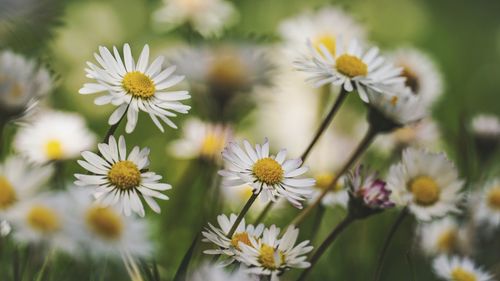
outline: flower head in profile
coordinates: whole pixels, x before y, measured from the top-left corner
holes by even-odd
[[[154,198],[165,200],[169,199],[166,195],[160,192],[171,189],[171,185],[159,182],[162,177],[148,170],[149,162],[149,154],[150,150],[147,148],[140,149],[136,145],[128,154],[124,137],[120,136],[118,142],[112,135],[107,142],[98,144],[99,154],[88,151],[82,153],[83,160],[78,160],[78,163],[92,174],[75,174],[76,179],[76,185],[94,189],[93,194],[99,203],[105,206],[115,206],[128,217],[133,211],[141,216],[145,215],[142,199],[155,213],[160,213],[160,207]]]
[[[237,255],[240,248],[240,243],[251,245],[250,239],[259,240],[264,229],[264,225],[260,224],[256,226],[249,224],[245,224],[245,220],[243,219],[238,226],[232,237],[227,237],[237,218],[236,214],[231,214],[230,217],[223,215],[217,216],[218,226],[215,226],[209,223],[209,227],[205,229],[202,233],[204,237],[203,241],[211,243],[217,246],[219,248],[204,251],[205,254],[216,255],[223,255],[229,258],[227,262],[230,263],[234,260],[234,256]]]
[[[475,265],[473,261],[466,257],[461,257],[455,256],[449,257],[442,255],[435,259],[433,263],[433,267],[435,272],[442,280],[451,281],[493,281],[494,279],[492,275],[479,267]]]
[[[32,108],[40,98],[48,94],[53,86],[53,81],[49,73],[45,68],[38,66],[35,61],[29,60],[20,55],[14,53],[10,51],[0,52],[0,119],[8,119],[20,117],[24,113]]]
[[[456,253],[460,248],[464,236],[457,222],[453,219],[449,217],[444,218],[436,221],[420,223],[418,230],[421,241],[421,246],[424,252],[428,255],[449,254]]]
[[[237,259],[248,267],[245,271],[249,273],[261,276],[270,276],[271,280],[275,281],[279,280],[279,276],[286,270],[292,268],[306,268],[310,266],[306,254],[312,251],[313,247],[309,245],[309,241],[304,241],[296,245],[299,229],[292,226],[287,229],[283,236],[279,237],[280,229],[274,225],[265,229],[261,239],[250,239],[251,245],[240,243],[240,252]]]
[[[452,162],[442,153],[432,153],[422,149],[408,148],[403,153],[401,162],[391,166],[387,180],[388,184],[388,189],[392,191],[391,200],[401,206],[408,206],[409,210],[415,215],[417,219],[427,221],[437,217],[443,217],[451,212],[459,212],[457,205],[462,199],[463,195],[460,191],[463,185],[463,181],[458,178],[458,173]]]
[[[154,13],[154,20],[167,29],[174,28],[179,25],[185,23],[189,24],[191,27],[205,37],[220,36],[224,28],[232,24],[237,18],[238,14],[231,2],[223,0],[163,0],[164,4],[161,8]]]
[[[96,80],[92,83],[85,83],[78,93],[83,94],[92,94],[104,92],[107,93],[95,99],[95,104],[99,105],[112,104],[118,107],[111,115],[108,121],[110,125],[117,124],[126,113],[127,117],[126,133],[131,133],[136,127],[139,111],[146,112],[161,132],[165,131],[160,121],[175,129],[176,127],[171,118],[176,117],[178,113],[186,114],[191,107],[180,102],[191,98],[187,91],[174,91],[168,90],[183,80],[184,76],[172,75],[176,68],[173,64],[167,68],[163,68],[164,57],[158,57],[149,65],[149,46],[145,45],[136,64],[132,56],[130,46],[126,43],[123,48],[123,60],[116,47],[113,47],[113,54],[106,47],[99,47],[99,53],[93,54],[99,65],[87,61],[88,68],[85,69],[88,78]]]
[[[343,41],[340,37],[336,42],[335,53],[331,53],[325,46],[321,44],[318,49],[314,47],[309,40],[308,44],[310,55],[304,56],[295,62],[298,70],[308,73],[309,77],[307,80],[312,82],[314,86],[318,87],[327,84],[342,86],[345,91],[350,92],[354,90],[358,91],[360,97],[363,101],[368,102],[368,97],[366,91],[367,87],[379,93],[382,92],[381,87],[386,87],[403,83],[405,79],[400,76],[402,69],[385,62],[383,57],[378,55],[379,51],[375,46],[366,52],[356,40],[351,40],[348,45],[344,45]]]
[[[20,153],[24,155],[30,160],[37,163],[45,163],[49,161],[65,160],[75,158],[83,151],[92,147],[95,142],[95,135],[87,128],[84,118],[77,114],[58,111],[45,111],[34,115],[32,122],[24,125],[17,133],[14,140],[14,146]]]
[[[476,196],[477,200],[474,201],[474,205],[473,212],[476,220],[487,225],[491,226],[492,228],[496,228],[500,227],[500,178],[496,178],[487,182],[482,189],[478,192]]]
[[[243,140],[244,149],[237,144],[231,141],[221,154],[226,162],[226,168],[218,173],[226,179],[225,183],[229,186],[238,186],[243,184],[247,184],[253,187],[254,194],[258,194],[265,203],[270,200],[274,201],[282,197],[286,199],[297,208],[301,208],[303,204],[299,203],[311,195],[311,187],[315,184],[315,180],[311,178],[296,178],[308,172],[308,168],[302,165],[302,160],[298,159],[294,159],[286,160],[286,150],[282,149],[276,156],[269,154],[269,141],[266,139],[263,145],[256,144],[254,149],[247,140]]]
[[[479,114],[472,119],[471,124],[471,130],[473,135],[474,143],[476,148],[477,154],[479,158],[483,164],[487,164],[498,148],[500,143],[500,119],[496,116],[492,114]]]

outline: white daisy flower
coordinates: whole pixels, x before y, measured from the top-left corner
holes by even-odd
[[[232,237],[227,237],[238,216],[232,213],[229,218],[224,215],[219,215],[217,219],[219,227],[216,227],[209,223],[209,227],[204,229],[206,230],[201,233],[204,237],[203,241],[215,244],[219,248],[204,251],[205,254],[216,255],[224,255],[229,257],[228,263],[232,262],[240,249],[240,243],[251,245],[250,239],[252,238],[256,240],[260,239],[261,236],[264,229],[264,225],[260,224],[256,226],[249,224],[245,224],[245,219],[242,220],[238,226]]]
[[[225,170],[218,171],[220,175],[226,178],[225,183],[230,186],[238,186],[244,184],[252,185],[254,194],[259,194],[262,202],[275,201],[282,196],[297,208],[302,208],[301,201],[307,198],[311,193],[311,187],[315,184],[315,180],[311,178],[296,178],[306,173],[309,169],[303,165],[301,159],[294,159],[286,160],[287,150],[283,149],[275,156],[269,154],[269,141],[266,139],[263,145],[256,144],[254,149],[247,140],[243,140],[245,151],[236,143],[232,142],[225,148],[222,154],[227,166]]]
[[[279,29],[279,33],[285,42],[287,49],[292,49],[295,51],[304,51],[304,42],[309,39],[314,47],[319,51],[320,45],[324,45],[327,50],[332,54],[336,54],[336,42],[340,36],[347,41],[356,38],[363,41],[366,36],[365,29],[353,18],[343,10],[337,7],[324,7],[316,11],[306,11],[295,17],[287,19],[280,24]]]
[[[372,47],[366,53],[356,40],[351,40],[347,46],[344,45],[342,38],[339,38],[336,42],[335,53],[333,54],[323,45],[319,45],[319,50],[314,47],[310,41],[307,42],[309,49],[310,55],[304,56],[295,62],[296,68],[309,74],[307,81],[311,81],[316,88],[326,84],[330,84],[342,86],[345,91],[350,92],[356,89],[360,97],[363,101],[368,102],[368,98],[366,93],[365,88],[370,88],[378,92],[383,92],[380,88],[403,83],[405,79],[400,76],[402,69],[395,67],[391,64],[384,62],[384,58],[378,55],[379,51],[377,47]]]
[[[177,116],[175,112],[186,114],[191,107],[179,102],[191,98],[187,91],[171,91],[167,90],[182,81],[185,77],[171,74],[177,69],[173,65],[165,69],[162,68],[164,57],[157,57],[149,66],[149,46],[145,45],[136,64],[133,59],[129,45],[125,44],[123,48],[123,61],[116,47],[113,47],[113,55],[106,47],[99,47],[99,53],[94,54],[99,66],[87,61],[88,68],[85,69],[88,78],[95,79],[97,83],[87,83],[79,90],[79,94],[93,94],[103,92],[108,93],[95,99],[95,104],[102,105],[110,103],[118,107],[111,115],[108,122],[111,126],[118,123],[126,112],[127,118],[126,132],[131,133],[136,126],[139,111],[143,111],[149,114],[156,126],[163,132],[164,130],[160,120],[173,128],[177,128],[170,118]]]
[[[11,156],[6,159],[4,163],[0,164],[0,219],[3,218],[4,213],[17,204],[26,200],[35,195],[48,181],[52,175],[53,171],[52,166],[48,165],[42,166],[29,164],[26,159],[18,156]]]
[[[481,191],[476,196],[478,200],[476,200],[473,209],[474,216],[477,221],[484,223],[494,228],[498,228],[500,225],[500,178],[495,178],[487,183]]]
[[[60,160],[66,160],[75,158],[83,151],[92,147],[95,142],[95,135],[87,128],[84,118],[77,114],[58,111],[45,111],[35,115],[32,122],[23,126],[16,134],[14,141],[14,145],[15,149],[32,161],[38,163],[45,163],[49,161]]]
[[[486,114],[482,114],[475,116],[472,120],[472,130],[475,135],[486,137],[495,138],[497,139],[500,138],[500,121],[498,117],[494,115]]]
[[[0,220],[0,237],[5,237],[11,233],[12,227],[11,227],[10,223],[5,220]]]
[[[77,224],[82,244],[85,250],[93,256],[102,256],[106,257],[111,256],[120,257],[124,252],[134,257],[146,257],[150,255],[152,251],[152,246],[147,236],[148,232],[146,222],[135,217],[124,217],[117,208],[109,206],[105,206],[94,201],[90,192],[74,188],[69,195],[72,203],[72,208],[76,213],[73,218]]]
[[[46,95],[52,88],[53,81],[48,71],[44,68],[39,66],[33,61],[25,58],[10,51],[4,51],[0,53],[0,117],[8,119],[13,117],[17,117],[33,107],[38,99]]]
[[[387,182],[390,190],[392,191],[390,200],[401,206],[408,206],[410,211],[419,219],[427,221],[435,217],[442,217],[451,212],[459,212],[457,205],[464,195],[460,193],[463,183],[458,177],[458,173],[452,162],[442,153],[431,153],[421,149],[409,148],[403,151],[402,162],[391,166]]]
[[[177,26],[184,23],[188,23],[191,27],[205,37],[220,36],[224,28],[229,26],[234,23],[238,16],[238,14],[232,3],[224,0],[163,0],[164,6],[157,10],[153,15],[154,20],[160,24],[164,24],[167,29],[175,28]]]
[[[183,125],[183,134],[182,138],[172,143],[169,147],[170,153],[180,158],[187,158],[189,159],[198,157],[209,160],[214,160],[219,159],[221,153],[225,146],[227,141],[231,139],[232,132],[228,125],[206,123],[196,118],[192,118],[185,121]]]
[[[295,246],[298,236],[299,230],[292,226],[288,228],[281,238],[279,238],[280,229],[273,225],[269,228],[266,228],[263,233],[262,238],[258,240],[251,238],[251,245],[240,243],[241,252],[236,258],[249,267],[246,271],[251,274],[262,275],[271,277],[271,281],[275,281],[279,280],[279,276],[286,270],[292,268],[306,268],[310,266],[306,254],[312,251],[313,247],[308,245],[310,241],[304,241]]]
[[[428,255],[434,256],[440,254],[450,254],[455,252],[460,249],[461,240],[463,237],[463,233],[455,220],[449,217],[427,223],[422,223],[419,225],[418,232],[420,236],[422,250]]]
[[[120,135],[118,143],[112,135],[107,144],[103,143],[98,144],[99,152],[101,156],[89,151],[82,152],[82,156],[85,160],[78,160],[78,163],[92,174],[75,174],[76,179],[75,184],[79,186],[94,188],[94,195],[98,202],[106,206],[115,206],[128,217],[132,211],[143,217],[145,213],[141,197],[155,213],[160,213],[160,207],[153,198],[164,200],[168,200],[167,196],[160,192],[166,190],[171,189],[171,185],[159,182],[162,177],[152,172],[148,171],[149,161],[148,157],[150,150],[147,148],[140,149],[136,145],[127,156],[127,151],[124,137]]]
[[[204,263],[190,275],[187,279],[187,281],[204,281],[208,280],[221,281],[257,281],[259,280],[245,273],[242,269],[240,269],[230,272],[225,271],[221,266],[217,265],[213,265],[208,263]]]
[[[473,261],[466,257],[461,258],[457,256],[453,256],[449,258],[443,255],[434,260],[433,265],[434,270],[436,274],[444,280],[451,281],[494,281],[493,276],[487,272],[475,265]]]
[[[434,62],[429,56],[416,49],[410,48],[403,48],[395,51],[389,55],[389,59],[393,62],[395,66],[404,68],[401,75],[406,78],[405,85],[410,88],[413,94],[421,97],[424,103],[430,106],[440,97],[443,92],[443,79],[441,74]]]
[[[73,207],[70,201],[66,200],[65,194],[60,193],[54,194],[43,194],[24,201],[17,204],[7,212],[6,219],[12,224],[13,232],[13,239],[19,243],[27,243],[40,244],[46,246],[50,249],[60,250],[69,254],[77,254],[79,245],[78,244],[77,234],[72,223],[70,211]]]

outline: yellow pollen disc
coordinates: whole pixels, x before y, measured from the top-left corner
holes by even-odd
[[[237,249],[240,250],[239,244],[240,242],[250,246],[251,244],[248,233],[244,232],[242,232],[240,233],[234,234],[231,240],[231,246],[232,246]]]
[[[438,201],[440,196],[440,189],[436,182],[430,177],[426,176],[419,176],[411,181],[409,185],[409,189],[413,194],[415,202],[420,205],[424,206],[428,206],[432,205]]]
[[[442,252],[449,253],[454,249],[457,241],[457,234],[455,230],[453,229],[449,229],[440,234],[437,240],[437,246],[438,250]]]
[[[488,204],[490,207],[490,208],[500,211],[500,186],[499,186],[492,188],[488,193],[487,198]]]
[[[17,196],[15,191],[13,187],[7,179],[6,177],[0,176],[0,210],[5,210],[17,201]]]
[[[115,240],[121,237],[123,230],[124,226],[123,221],[120,215],[110,208],[108,207],[95,206],[88,209],[86,213],[85,219],[87,224],[92,231],[103,238],[109,240]]]
[[[392,106],[396,106],[398,101],[398,97],[397,96],[393,96],[390,101],[390,102]]]
[[[144,74],[138,71],[134,71],[126,74],[122,81],[122,85],[126,92],[131,95],[137,98],[147,99],[151,97],[155,94],[155,87],[154,83],[151,78]]]
[[[61,142],[59,140],[53,139],[54,140],[49,140],[45,145],[45,152],[48,158],[52,160],[59,160],[63,158],[64,154],[64,153]]]
[[[330,173],[322,173],[320,174],[319,174],[315,177],[316,181],[316,187],[318,187],[320,189],[325,189],[329,187],[333,181],[334,179],[334,174]],[[337,191],[341,191],[343,188],[341,184],[337,182],[337,183],[332,191],[337,192]]]
[[[225,144],[225,138],[216,134],[216,133],[211,132],[206,135],[202,142],[200,154],[203,156],[211,157],[218,156],[223,149]]]
[[[41,205],[35,205],[30,210],[27,215],[27,220],[29,224],[32,227],[37,230],[44,233],[51,233],[57,231],[60,227],[60,222],[59,217],[54,210],[48,207]]]
[[[253,173],[258,180],[259,181],[265,183],[269,185],[274,185],[280,183],[283,179],[284,171],[281,166],[277,161],[273,159],[268,157],[269,158],[264,158],[260,159],[253,165],[252,170]]]
[[[244,64],[236,54],[233,54],[230,50],[220,51],[220,54],[216,55],[208,71],[208,80],[212,82],[215,86],[227,89],[231,89],[238,88],[247,83],[247,77],[246,68]]]
[[[136,164],[128,160],[120,161],[112,165],[111,169],[109,171],[107,176],[110,182],[115,186],[121,189],[126,190],[131,189],[136,187],[140,184],[141,180],[141,173]]]
[[[407,67],[403,66],[403,70],[401,75],[406,78],[406,81],[405,82],[406,86],[410,88],[414,94],[418,93],[418,92],[420,88],[420,83],[417,75],[411,70]]]
[[[367,75],[368,71],[368,67],[367,66],[362,60],[355,56],[354,56],[346,54],[342,55],[336,59],[336,67],[339,72],[351,78],[359,76],[363,76]]]
[[[313,41],[313,46],[316,50],[321,51],[320,46],[323,45],[329,52],[332,56],[335,56],[336,50],[336,42],[335,37],[330,34],[323,34],[319,36]]]
[[[395,130],[393,134],[394,138],[400,143],[409,143],[416,139],[416,129],[410,126],[404,126],[406,127],[402,127]]]
[[[453,270],[451,273],[451,277],[453,281],[477,281],[477,279],[476,275],[459,267],[454,269]]]
[[[276,265],[275,254],[275,249],[269,245],[263,244],[260,249],[260,256],[259,254],[258,260],[264,268],[272,270],[276,270],[280,265],[281,264]],[[280,255],[281,262],[285,261],[284,260],[284,256],[281,252]]]

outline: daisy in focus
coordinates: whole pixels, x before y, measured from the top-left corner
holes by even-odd
[[[263,202],[274,201],[281,197],[285,198],[293,205],[298,208],[303,208],[300,202],[311,196],[311,187],[315,184],[315,180],[311,178],[296,178],[308,172],[308,168],[302,165],[301,159],[292,159],[286,160],[287,150],[283,149],[275,156],[269,154],[269,141],[266,139],[263,145],[256,144],[254,149],[247,140],[243,140],[244,150],[236,143],[232,142],[225,148],[222,154],[226,164],[226,169],[219,171],[219,174],[225,178],[225,184],[229,186],[238,186],[243,184],[247,184],[253,187],[253,193],[258,194]]]
[[[224,255],[228,257],[227,264],[234,262],[234,256],[237,255],[239,250],[241,250],[240,243],[251,245],[250,239],[259,240],[264,230],[264,225],[260,223],[257,227],[250,224],[245,224],[245,220],[243,219],[238,226],[232,237],[227,237],[238,216],[232,213],[229,217],[220,214],[217,218],[219,227],[217,227],[209,223],[209,228],[207,228],[201,233],[204,237],[203,241],[206,242],[212,243],[218,247],[218,249],[207,250],[203,253],[213,255]]]
[[[7,119],[16,118],[32,108],[40,98],[48,94],[53,85],[53,81],[48,71],[44,68],[36,65],[35,61],[29,60],[10,51],[2,51],[0,54],[0,119]]]
[[[36,163],[45,163],[50,161],[65,160],[76,158],[81,152],[92,147],[95,142],[95,135],[87,128],[84,118],[76,114],[58,111],[45,111],[34,116],[33,121],[23,126],[17,133],[14,140],[14,145],[15,149],[32,161]]]
[[[169,198],[160,191],[171,189],[171,185],[158,182],[163,177],[147,170],[149,163],[149,154],[150,150],[147,148],[140,149],[136,145],[128,154],[124,137],[120,136],[118,142],[112,135],[107,143],[98,143],[99,155],[90,151],[86,151],[82,153],[83,160],[77,160],[81,166],[92,174],[75,174],[76,180],[75,185],[94,189],[93,195],[102,206],[116,206],[118,210],[128,216],[133,212],[143,217],[145,213],[142,200],[156,213],[160,213],[160,207],[154,199],[166,200]]]
[[[335,49],[335,53],[331,53],[322,43],[317,50],[310,41],[307,42],[309,49],[310,56],[304,56],[296,61],[295,64],[298,70],[305,72],[309,75],[308,81],[312,82],[315,87],[319,87],[326,84],[330,84],[341,86],[345,91],[350,92],[357,90],[360,97],[364,102],[368,102],[368,97],[365,89],[370,88],[378,92],[382,92],[381,87],[386,87],[403,83],[406,79],[400,75],[403,68],[396,68],[392,64],[386,63],[383,57],[379,56],[379,48],[373,47],[367,51],[355,40],[352,40],[345,46],[341,37],[336,42]]]
[[[193,118],[185,121],[183,125],[183,134],[182,138],[172,143],[169,147],[169,152],[179,158],[185,158],[189,159],[196,158],[200,158],[211,161],[218,160],[223,149],[232,136],[232,132],[230,128],[221,124],[216,124],[206,123],[198,119]]]
[[[167,29],[175,28],[177,26],[184,23],[188,23],[191,27],[205,37],[216,36],[220,36],[224,28],[234,23],[238,16],[237,11],[232,4],[233,3],[223,0],[163,0],[164,6],[153,14],[155,21],[162,25],[166,25]]]
[[[427,255],[434,256],[441,254],[449,254],[456,253],[460,248],[463,237],[463,233],[461,233],[458,223],[453,219],[449,217],[427,223],[420,223],[418,230],[421,241],[421,246],[423,250]]]
[[[496,178],[486,183],[482,191],[477,194],[477,201],[473,202],[479,204],[474,204],[473,211],[476,220],[480,222],[488,225],[493,228],[498,228],[500,225],[500,178]]]
[[[442,153],[434,153],[428,152],[422,149],[409,148],[403,151],[401,163],[391,166],[388,177],[388,188],[392,191],[391,200],[401,206],[407,206],[417,219],[427,221],[433,218],[442,217],[451,212],[459,212],[457,205],[462,199],[463,195],[460,191],[463,185],[463,181],[458,178],[458,173],[453,163]]]
[[[208,280],[221,281],[256,281],[258,280],[247,274],[241,269],[234,271],[229,272],[224,270],[225,269],[218,265],[212,265],[208,263],[204,263],[193,273],[187,278],[187,281],[204,281]]]
[[[306,268],[310,266],[306,254],[312,251],[313,247],[308,245],[310,241],[304,241],[296,245],[299,230],[293,226],[288,228],[281,238],[279,237],[280,229],[273,225],[269,228],[266,228],[263,233],[262,238],[258,240],[250,238],[251,246],[240,242],[241,252],[236,258],[249,267],[244,271],[261,276],[270,276],[270,281],[278,281],[281,274],[286,270],[292,268]]]
[[[463,258],[457,256],[447,257],[443,255],[435,259],[433,263],[433,267],[435,272],[438,276],[444,280],[451,281],[492,281],[494,280],[492,275],[475,265],[470,259],[465,257]]]
[[[99,105],[112,104],[119,107],[111,115],[108,121],[110,125],[117,124],[123,116],[127,115],[126,133],[131,133],[136,127],[139,111],[146,112],[160,131],[165,132],[160,120],[172,128],[177,128],[171,119],[179,113],[186,114],[191,107],[181,103],[181,101],[189,99],[191,95],[186,91],[173,91],[167,90],[183,80],[184,76],[172,75],[176,68],[174,65],[164,69],[162,65],[164,60],[162,56],[157,58],[149,65],[149,46],[145,45],[136,64],[132,56],[130,46],[126,43],[123,48],[123,61],[116,47],[113,47],[113,54],[106,47],[99,47],[99,53],[93,54],[100,66],[87,61],[88,68],[85,69],[88,78],[97,80],[93,83],[87,83],[79,90],[79,94],[92,94],[106,92],[106,94],[95,99],[95,104]]]

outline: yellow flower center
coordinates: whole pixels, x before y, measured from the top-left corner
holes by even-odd
[[[151,78],[144,74],[138,71],[134,71],[126,74],[122,81],[122,85],[126,92],[134,97],[143,99],[147,99],[151,97],[155,94],[155,87],[154,83]]]
[[[495,187],[490,190],[487,196],[488,206],[489,204],[490,208],[500,211],[500,186],[496,187]]]
[[[123,231],[124,225],[121,216],[114,211],[108,207],[95,206],[88,209],[86,213],[85,219],[87,224],[92,231],[103,238],[107,240],[115,240],[121,237]]]
[[[440,234],[437,240],[437,247],[439,251],[448,253],[452,251],[454,248],[456,244],[457,240],[457,234],[455,230],[453,229],[449,229]]]
[[[6,177],[2,176],[0,176],[0,210],[5,210],[17,201],[17,196],[15,191],[13,187],[7,179]]]
[[[60,227],[60,221],[59,217],[54,210],[48,207],[41,205],[35,205],[30,210],[27,215],[27,220],[29,224],[32,227],[37,230],[44,233],[51,233],[57,231]]]
[[[403,66],[403,70],[401,75],[406,78],[405,84],[408,87],[412,90],[412,93],[417,94],[420,88],[420,83],[418,77],[412,70],[407,67]]]
[[[477,281],[477,277],[474,274],[459,267],[452,270],[451,275],[453,281]]]
[[[220,136],[213,132],[209,132],[205,137],[202,142],[200,154],[203,156],[211,157],[218,156],[223,149],[225,144],[225,138],[222,136]]]
[[[363,76],[367,75],[368,71],[368,68],[366,64],[360,59],[358,57],[346,54],[342,55],[336,59],[336,67],[339,72],[351,78],[359,76]]]
[[[280,264],[276,264],[275,253],[275,249],[267,244],[263,244],[260,249],[260,254],[258,258],[258,260],[264,268],[272,270],[276,270],[285,260],[285,255],[281,252],[279,252],[280,260]]]
[[[123,160],[125,161],[120,161],[112,165],[111,169],[109,171],[107,176],[110,182],[115,186],[121,189],[126,190],[131,189],[136,187],[140,184],[141,180],[141,173],[136,164],[128,160]]]
[[[393,134],[394,138],[400,143],[407,144],[412,142],[416,137],[416,129],[410,126],[407,126],[396,129]]]
[[[225,50],[216,55],[208,71],[208,80],[212,82],[216,87],[227,89],[234,89],[238,88],[247,83],[247,77],[246,68],[244,64],[238,56],[234,54],[229,50]]]
[[[322,45],[329,51],[332,56],[335,56],[336,50],[336,41],[334,36],[330,34],[323,34],[319,36],[313,41],[313,46],[316,50],[321,51],[320,46]]]
[[[413,194],[415,202],[420,205],[424,206],[428,206],[432,205],[438,201],[440,196],[440,189],[436,182],[430,177],[426,176],[419,176],[411,181],[409,185],[409,189]]]
[[[59,140],[53,139],[54,140],[49,140],[45,145],[45,152],[48,158],[52,160],[58,160],[63,158],[64,153],[61,142]]]
[[[258,180],[259,181],[265,183],[269,185],[273,185],[277,184],[281,182],[283,178],[284,172],[281,166],[277,161],[273,159],[268,157],[269,158],[264,158],[260,159],[253,165],[252,169],[253,173]]]
[[[320,173],[315,177],[316,181],[316,187],[320,189],[327,189],[332,183],[334,179],[334,174],[330,173]],[[343,189],[342,185],[338,182],[337,183],[332,191],[337,192],[342,190]]]
[[[240,232],[242,233],[238,233],[234,234],[231,240],[231,245],[235,248],[239,250],[240,250],[239,244],[240,242],[250,246],[251,244],[248,233],[246,232]]]

